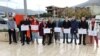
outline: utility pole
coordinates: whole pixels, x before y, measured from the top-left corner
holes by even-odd
[[[28,18],[27,17],[27,0],[24,0],[24,15],[25,15],[24,19]]]

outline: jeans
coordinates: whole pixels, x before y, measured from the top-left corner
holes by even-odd
[[[55,41],[58,41],[56,40],[60,41],[60,32],[55,32],[54,35],[55,37]]]
[[[68,34],[67,33],[63,33],[63,43],[65,43],[65,38],[67,43],[68,43]]]
[[[73,41],[74,38],[75,44],[78,44],[76,42],[77,38],[78,40],[77,33],[71,33],[71,42],[70,43],[74,42]]]
[[[39,37],[37,32],[32,32],[32,38],[34,42],[35,38],[38,43],[38,37]]]

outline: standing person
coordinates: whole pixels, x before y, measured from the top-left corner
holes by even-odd
[[[53,36],[52,31],[53,26],[52,21],[51,19],[48,19],[46,26],[47,28],[51,28],[51,33],[46,34],[49,40],[48,39],[48,44],[49,46],[52,42],[52,36],[53,38],[52,34]]]
[[[30,38],[28,37],[27,36],[27,31],[21,31],[22,36],[21,39],[22,45],[26,45],[25,44],[26,41],[28,45],[29,43]],[[24,25],[25,25],[29,26],[30,24],[30,20],[29,22],[28,18],[27,18],[22,21],[21,22],[21,26]]]
[[[63,22],[63,26],[62,24],[63,29],[69,29],[70,27],[70,20],[69,22],[68,18],[67,16]],[[68,33],[63,33],[63,43],[65,43],[65,37],[66,39],[66,43],[70,43],[68,41]]]
[[[84,17],[82,17],[80,22],[79,23],[79,27],[80,29],[84,29],[88,30],[88,22],[86,22],[86,18]],[[86,34],[79,34],[79,46],[81,43],[82,37],[83,35],[83,45],[86,45],[85,41],[86,39]]]
[[[42,44],[45,45],[46,36],[45,35],[43,29],[46,28],[46,24],[45,19],[42,19],[42,21],[39,26],[39,35],[42,36]]]
[[[32,30],[32,35],[33,43],[34,43],[35,38],[38,45],[38,42],[39,34],[38,36],[39,28],[35,30]],[[31,22],[31,25],[38,26],[39,26],[39,23],[35,17]]]
[[[58,19],[56,19],[53,23],[53,29],[55,28],[56,27],[61,28],[60,20]],[[53,30],[54,31],[55,42],[57,43],[57,39],[58,40],[60,44],[60,32],[56,32]]]
[[[29,33],[30,31],[30,41],[33,41],[32,37],[32,33],[31,26],[29,26],[30,28]],[[34,18],[34,16],[30,17],[29,16],[29,20],[31,23]]]
[[[13,40],[13,42],[17,43],[16,36],[15,26],[16,26],[14,19],[10,16],[8,19],[9,19],[7,23],[8,27],[9,39],[9,44],[13,43],[12,42],[12,38]]]
[[[78,43],[76,43],[78,36],[77,38],[78,28],[79,24],[78,26],[78,21],[77,21],[75,16],[73,16],[71,22],[71,42],[69,43],[72,43],[74,38],[75,42],[76,45]]]
[[[95,34],[97,35],[88,35],[90,36],[90,42],[93,43],[93,36],[95,38],[97,47],[98,47],[98,36],[97,38],[98,32],[98,28],[99,28],[96,22],[94,17],[92,17],[89,25],[89,30],[93,31],[94,33]],[[95,31],[96,31],[96,32],[95,33]]]

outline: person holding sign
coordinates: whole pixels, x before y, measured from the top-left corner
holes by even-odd
[[[25,43],[25,39],[28,45],[29,43],[30,38],[27,37],[27,31],[29,31],[30,20],[29,22],[28,18],[27,18],[22,21],[21,22],[21,36],[22,34],[21,41],[23,46]],[[26,30],[25,28],[26,26]],[[22,28],[22,26],[23,26],[23,27]],[[25,26],[25,27],[24,28],[24,26]]]
[[[50,31],[51,32],[46,34],[48,38],[48,44],[49,46],[52,42],[52,29],[53,27],[51,19],[48,19],[47,23],[46,28],[51,28]]]
[[[61,28],[60,19],[56,19],[53,23],[53,28],[54,32],[55,42],[57,42],[57,39],[60,43],[60,36]]]
[[[35,38],[38,45],[38,40],[39,34],[38,36],[39,28],[39,23],[35,17],[31,22],[31,26],[32,34],[33,43],[34,43]]]
[[[31,25],[29,26],[30,30],[28,31],[27,32],[28,37],[30,37],[30,41],[33,41],[32,36],[32,34]],[[29,17],[30,24],[31,22],[34,18],[34,16],[33,16]]]
[[[88,22],[86,22],[86,18],[84,17],[82,17],[81,21],[79,23],[79,29],[87,29],[85,31],[85,33],[88,29]],[[82,37],[83,35],[83,45],[86,45],[85,41],[86,39],[86,34],[88,33],[81,34],[80,32],[79,35],[79,46],[81,43]],[[80,31],[83,32],[82,30]]]
[[[93,16],[89,24],[89,34],[88,34],[90,37],[90,42],[93,43],[93,36],[95,38],[97,47],[98,47],[98,37],[97,37],[99,29],[97,28],[99,28],[96,22],[94,17]]]
[[[45,41],[46,37],[44,33],[44,28],[46,28],[46,24],[45,19],[42,19],[42,21],[39,26],[39,34],[42,38],[42,44],[45,45]]]
[[[69,43],[72,43],[74,38],[75,42],[75,44],[77,44],[76,41],[78,37],[77,36],[79,24],[75,17],[76,16],[73,16],[71,22],[71,42]]]
[[[65,34],[64,29],[69,29],[70,27],[70,20],[69,22],[68,18],[67,16],[63,22],[62,29],[63,27],[63,43],[65,43],[65,39],[66,37],[66,42],[69,43],[68,40],[68,33],[66,33]]]

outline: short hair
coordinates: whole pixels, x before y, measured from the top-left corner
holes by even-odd
[[[91,18],[95,18],[95,16],[91,16]]]

